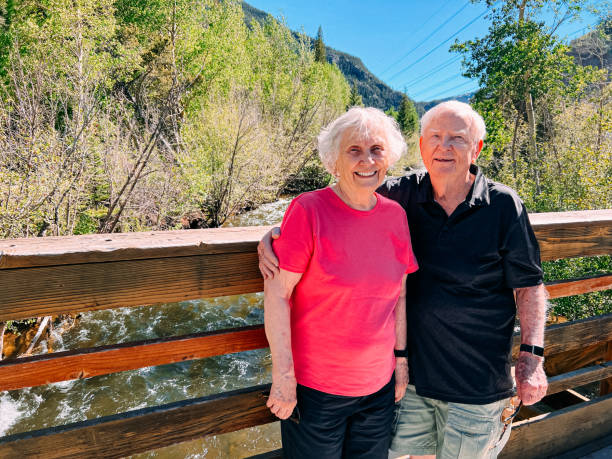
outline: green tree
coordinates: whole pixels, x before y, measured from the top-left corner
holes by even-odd
[[[398,121],[399,115],[398,111],[394,108],[396,107],[390,107],[389,109],[385,111],[385,114],[393,118],[397,121]]]
[[[419,128],[419,118],[415,107],[412,101],[404,94],[400,103],[397,118],[402,133],[406,136],[410,136],[417,132]]]
[[[355,83],[350,84],[350,88],[349,100],[347,105],[347,109],[348,108],[355,106],[363,106],[363,102],[362,97],[359,93],[357,89],[357,87]]]
[[[511,154],[516,176],[517,146],[516,139],[523,119],[526,123],[528,141],[525,146],[537,195],[542,191],[540,166],[542,152],[538,144],[539,126],[538,114],[552,95],[574,93],[583,88],[588,73],[574,63],[573,58],[567,54],[568,48],[553,34],[561,23],[574,18],[585,4],[586,0],[505,0],[501,2],[490,0],[472,0],[476,2],[485,2],[490,8],[489,17],[492,22],[486,37],[452,45],[451,50],[464,54],[463,64],[465,77],[478,79],[480,88],[475,97],[476,104],[483,108],[488,127],[502,127],[503,123],[497,123],[495,117],[510,116],[514,121],[512,149]],[[539,17],[547,7],[556,11],[555,20],[550,24],[546,24]],[[491,138],[504,140],[508,138],[508,133],[493,132]],[[490,148],[484,155],[492,153]],[[504,113],[498,111],[503,107]]]
[[[314,51],[315,49],[315,62],[326,62],[326,52],[325,45],[323,39],[323,35],[322,28],[323,27],[319,26],[316,39],[315,40]]]

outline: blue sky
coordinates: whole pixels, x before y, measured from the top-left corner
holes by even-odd
[[[355,0],[313,0],[307,1],[253,0],[248,3],[277,17],[283,16],[290,29],[301,30],[313,37],[321,25],[325,43],[329,46],[359,57],[373,74],[395,89],[407,92],[410,97],[417,101],[430,100],[470,92],[477,87],[476,82],[460,76],[461,60],[459,56],[448,51],[451,44],[457,39],[461,41],[481,37],[487,33],[489,22],[485,17],[485,4],[474,4],[466,0],[433,0],[419,1],[381,0],[377,1]],[[597,17],[585,12],[579,21],[563,24],[556,33],[568,41],[586,32],[588,27],[597,22]],[[549,20],[553,14],[547,14]]]

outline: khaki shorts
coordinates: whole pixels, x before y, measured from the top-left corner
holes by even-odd
[[[503,429],[504,425],[501,420],[501,413],[509,403],[509,399],[505,399],[485,405],[464,404],[441,401],[417,395],[413,385],[409,385],[404,397],[396,408],[396,417],[394,421],[394,434],[390,450],[390,458],[406,455],[435,455],[439,458],[447,459],[456,458],[495,458],[509,438],[511,428]]]

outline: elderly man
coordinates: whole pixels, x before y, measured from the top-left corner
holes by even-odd
[[[407,289],[408,353],[410,385],[399,407],[391,451],[391,456],[458,458],[495,457],[510,436],[508,425],[515,410],[512,405],[514,390],[510,372],[512,336],[517,309],[521,324],[521,350],[515,369],[518,396],[524,404],[534,404],[545,395],[547,387],[542,354],[546,308],[546,292],[543,285],[538,246],[522,202],[512,189],[487,179],[474,163],[482,149],[486,131],[484,120],[468,105],[453,100],[436,106],[426,113],[421,122],[420,149],[426,170],[387,180],[377,192],[399,202],[406,211],[411,230],[413,249],[421,269],[408,277]],[[260,245],[260,267],[264,276],[275,275],[277,263],[266,236]]]

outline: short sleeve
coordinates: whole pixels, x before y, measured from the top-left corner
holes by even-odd
[[[279,264],[280,268],[290,272],[301,273],[305,272],[310,261],[313,251],[313,223],[308,213],[296,198],[292,202],[285,213],[281,226],[281,234],[279,238],[273,242],[273,248],[279,260]]]
[[[541,266],[539,246],[532,228],[529,221],[528,214],[523,204],[519,203],[518,216],[513,208],[515,215],[512,222],[508,225],[502,242],[501,253],[503,258],[504,274],[507,286],[511,288],[520,288],[534,286],[542,283],[543,273]]]

